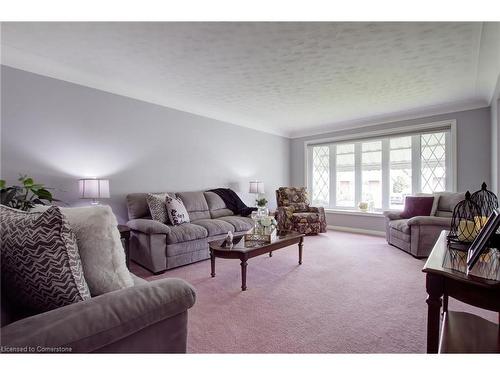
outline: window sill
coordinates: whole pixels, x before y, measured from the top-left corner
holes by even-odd
[[[328,214],[338,214],[347,215],[358,216],[379,217],[383,217],[383,213],[381,212],[375,212],[371,211],[365,212],[357,210],[349,210],[333,209],[325,208],[325,212]]]

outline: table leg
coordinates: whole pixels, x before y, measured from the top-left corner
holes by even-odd
[[[269,257],[272,257],[272,252],[269,252]]]
[[[242,284],[241,288],[243,292],[244,291],[247,289],[246,282],[247,263],[247,262],[244,258],[241,262],[241,268]]]
[[[442,278],[436,275],[426,274],[426,287],[428,295],[426,302],[428,306],[427,329],[427,353],[437,353],[439,345],[440,317],[442,302],[442,296],[444,291]]]
[[[210,251],[211,267],[211,277],[215,277],[215,257],[211,249]]]
[[[443,307],[442,310],[442,315],[444,315],[444,313],[448,311],[448,301],[449,299],[447,294],[444,294],[442,300]]]
[[[299,265],[303,264],[302,263],[303,244],[303,237],[301,237],[298,245],[299,249]]]

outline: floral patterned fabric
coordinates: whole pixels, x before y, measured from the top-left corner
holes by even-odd
[[[323,207],[310,207],[305,187],[280,187],[276,192],[278,208],[276,213],[279,230],[294,231],[305,234],[316,234],[326,232],[326,221],[325,212]]]

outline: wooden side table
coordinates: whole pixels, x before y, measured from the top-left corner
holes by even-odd
[[[500,312],[500,281],[488,280],[443,267],[443,260],[448,250],[447,241],[447,231],[442,231],[423,269],[426,274],[426,286],[428,297],[426,301],[428,306],[427,335],[427,353],[441,353],[445,352],[452,353],[500,353],[500,314],[499,318],[499,324],[492,323],[472,314],[448,311],[448,296],[468,304],[492,311]],[[441,313],[443,318],[441,323]]]
[[[125,253],[126,259],[126,264],[127,268],[129,268],[130,258],[129,247],[130,233],[130,229],[128,226],[119,224],[121,225],[118,225],[118,231],[119,229],[121,239],[123,240]]]

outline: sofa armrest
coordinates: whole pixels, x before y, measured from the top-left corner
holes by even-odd
[[[317,213],[321,214],[325,212],[324,207],[315,207],[309,206],[308,211],[311,212]]]
[[[401,215],[402,211],[384,211],[383,214],[386,218],[386,219],[391,220],[398,220],[402,219]]]
[[[310,205],[309,210],[309,212],[318,213],[321,219],[326,221],[326,216],[324,207],[311,207]]]
[[[169,234],[171,230],[170,230],[169,226],[165,224],[155,220],[149,219],[134,219],[127,222],[127,226],[132,230],[139,231],[148,234]]]
[[[159,280],[136,286],[104,294],[87,300],[23,319],[2,327],[1,334],[2,347],[23,347],[68,348],[72,352],[91,352],[131,335],[153,324],[184,312],[194,304],[196,296],[193,287],[183,280],[172,278]]]
[[[293,207],[289,206],[279,206],[281,207],[277,207],[276,214],[276,218],[278,225],[278,229],[282,231],[288,231],[292,229],[292,223],[291,219],[293,215],[294,211]]]
[[[408,218],[407,224],[408,226],[417,225],[432,225],[446,227],[450,227],[451,225],[451,221],[452,219],[447,217],[425,216],[416,216],[409,219]]]

